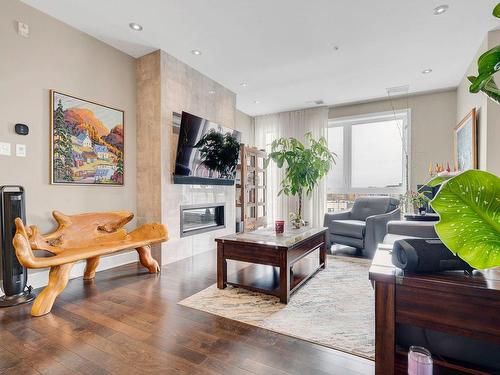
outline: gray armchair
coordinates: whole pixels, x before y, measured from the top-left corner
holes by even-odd
[[[327,238],[329,245],[336,243],[353,247],[362,251],[363,255],[372,258],[378,244],[382,242],[387,232],[387,223],[391,220],[400,220],[400,212],[398,208],[399,200],[384,196],[367,196],[356,199],[352,208],[348,211],[329,214],[325,214],[324,226],[329,228]]]

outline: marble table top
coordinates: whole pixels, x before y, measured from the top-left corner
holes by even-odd
[[[243,242],[278,247],[290,247],[313,236],[326,231],[327,227],[315,227],[307,226],[296,229],[290,226],[285,226],[284,233],[282,234],[276,234],[274,227],[269,227],[255,230],[250,232],[238,233],[216,238],[215,240],[220,242],[229,241]]]

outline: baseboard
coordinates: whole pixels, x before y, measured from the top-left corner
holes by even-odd
[[[99,266],[97,268],[97,272],[136,262],[138,261],[138,255],[136,251],[128,252],[101,258]],[[27,286],[31,285],[35,289],[43,287],[47,285],[48,281],[49,269],[36,272],[28,271],[28,279]],[[85,267],[85,261],[82,261],[75,264],[70,274],[70,279],[78,278],[83,276]],[[0,291],[0,296],[4,295],[3,291]]]

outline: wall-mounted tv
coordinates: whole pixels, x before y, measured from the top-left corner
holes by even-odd
[[[181,184],[214,185],[233,185],[239,156],[241,133],[235,130],[224,127],[212,122],[186,112],[182,112],[178,143],[174,176],[174,183]]]

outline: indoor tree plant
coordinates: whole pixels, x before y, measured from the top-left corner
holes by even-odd
[[[298,206],[296,212],[291,214],[292,223],[298,228],[303,222],[302,217],[302,206],[304,195],[310,196],[313,190],[318,184],[321,179],[325,177],[335,162],[334,158],[336,155],[329,150],[326,139],[322,136],[316,141],[310,132],[304,135],[305,140],[309,143],[309,148],[295,138],[281,138],[272,142],[271,148],[271,152],[265,162],[265,167],[267,167],[270,161],[274,161],[279,168],[285,168],[280,190],[277,195],[296,196],[298,199]]]

